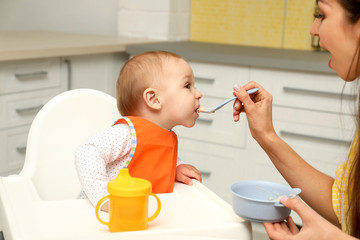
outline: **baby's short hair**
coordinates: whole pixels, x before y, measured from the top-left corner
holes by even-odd
[[[172,58],[183,59],[178,55],[173,53],[162,51],[148,51],[135,56],[126,62],[121,70],[116,84],[117,106],[119,111],[122,116],[127,116],[136,115],[143,93],[146,89],[159,82],[162,78],[164,63]]]

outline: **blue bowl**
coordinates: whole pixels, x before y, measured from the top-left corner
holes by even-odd
[[[236,214],[245,219],[256,222],[280,222],[287,218],[292,211],[280,203],[280,197],[285,195],[290,198],[298,196],[302,190],[298,188],[295,188],[272,182],[253,180],[242,181],[232,184],[230,188],[232,193],[232,207]]]

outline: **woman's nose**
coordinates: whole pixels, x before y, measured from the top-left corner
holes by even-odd
[[[321,20],[318,19],[314,19],[313,23],[310,30],[310,34],[313,36],[318,36],[319,21]]]

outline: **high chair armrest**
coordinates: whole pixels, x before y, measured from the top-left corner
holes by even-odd
[[[144,239],[162,239],[167,240],[184,238],[201,240],[206,238],[219,239],[251,239],[251,224],[237,216],[229,209],[229,205],[199,182],[194,182],[193,187],[180,183],[175,183],[174,193],[164,194],[158,194],[162,205],[160,213],[156,219],[150,222],[147,230],[139,231],[111,233],[106,226],[100,223],[95,216],[95,209],[87,199],[80,199],[45,201],[40,199],[29,180],[21,177],[0,178],[0,217],[5,240],[33,240],[85,239],[89,240],[96,239],[123,239],[127,240]],[[149,214],[156,205],[154,198],[149,198]],[[102,213],[103,217],[108,217],[107,213]]]

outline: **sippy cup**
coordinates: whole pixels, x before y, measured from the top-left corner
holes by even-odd
[[[147,229],[148,225],[148,222],[154,220],[158,215],[161,208],[161,203],[158,197],[151,192],[151,183],[144,179],[131,177],[127,168],[119,169],[119,173],[116,179],[109,181],[107,188],[109,194],[98,201],[95,209],[95,213],[98,220],[102,223],[108,226],[111,232],[142,230]],[[109,212],[109,222],[106,222],[100,219],[99,214],[99,209],[103,202],[109,199],[110,203]],[[148,200],[149,194],[157,199],[157,208],[154,214],[150,217],[148,217]]]

